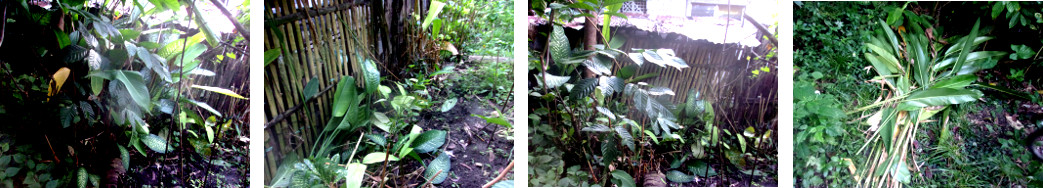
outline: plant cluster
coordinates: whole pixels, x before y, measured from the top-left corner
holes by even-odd
[[[1008,13],[1011,23],[1000,14],[1009,9],[1029,15],[1039,9],[1019,7],[1034,5],[1027,2],[954,3],[856,2],[836,4],[826,4],[815,2],[795,2],[795,66],[794,107],[795,151],[794,172],[797,184],[804,187],[887,186],[942,186],[1035,185],[1040,182],[1032,175],[1040,173],[1039,165],[1023,147],[1023,135],[1036,123],[1020,123],[1026,119],[1033,119],[1031,113],[1017,106],[1032,105],[1011,99],[1036,100],[1034,95],[1025,94],[1026,88],[1010,89],[1004,87],[1022,87],[1032,80],[1024,74],[1033,67],[1019,66],[1024,62],[1034,61],[1032,45],[1002,37],[1031,29],[1029,25],[1009,24],[1022,22],[1017,14]],[[985,119],[1006,119],[1004,123],[981,121]],[[967,22],[979,17],[983,19],[978,22]],[[945,12],[958,12],[953,15],[938,14]],[[1010,70],[995,71],[993,67]]]
[[[753,176],[770,176],[761,170],[749,169],[753,164],[770,161],[755,154],[755,150],[771,144],[770,132],[757,132],[751,126],[742,132],[733,132],[717,127],[712,102],[701,99],[696,91],[689,91],[688,99],[677,105],[670,99],[675,93],[670,88],[651,85],[645,82],[656,77],[655,73],[636,75],[637,70],[643,66],[656,66],[684,71],[690,66],[671,49],[632,49],[628,52],[620,50],[627,38],[611,34],[610,26],[604,26],[599,30],[598,41],[587,48],[572,48],[561,24],[579,18],[593,19],[603,17],[606,24],[612,19],[627,19],[626,15],[618,12],[624,1],[608,1],[593,0],[572,2],[534,1],[532,6],[537,15],[551,22],[547,31],[539,31],[547,36],[546,51],[529,50],[530,100],[533,108],[530,112],[530,186],[665,186],[667,181],[676,184],[690,183],[697,179],[718,176],[718,171],[709,164],[720,164],[719,168],[737,168],[742,173]],[[665,175],[660,168],[661,164],[665,170]]]
[[[3,47],[22,54],[9,54],[2,60],[3,74],[13,78],[0,83],[0,91],[13,94],[0,103],[0,108],[25,110],[0,110],[0,118],[16,122],[0,128],[18,133],[39,132],[32,134],[17,134],[11,140],[32,140],[39,136],[48,144],[33,146],[20,142],[5,142],[4,148],[17,145],[18,151],[4,149],[0,154],[10,160],[12,152],[17,165],[28,164],[24,171],[10,166],[5,177],[25,179],[13,185],[98,187],[102,182],[115,185],[119,174],[148,165],[131,163],[131,157],[170,157],[176,153],[183,160],[210,163],[223,161],[221,155],[245,155],[237,138],[247,134],[243,129],[245,116],[238,112],[219,111],[206,102],[212,97],[245,103],[246,98],[229,89],[205,85],[199,79],[210,77],[229,78],[207,67],[226,67],[247,62],[239,57],[248,49],[245,34],[223,34],[212,29],[212,21],[201,17],[203,6],[226,7],[201,2],[157,1],[126,1],[97,4],[84,1],[36,2],[22,1],[19,7],[15,2],[8,5],[7,26],[3,34],[10,35]],[[189,175],[181,164],[178,173],[172,182],[158,182],[164,185],[185,185]],[[228,22],[249,23],[248,11],[239,11],[238,16],[227,15]],[[36,35],[44,40],[18,39],[18,35]],[[105,161],[114,157],[118,162],[98,164],[92,160]],[[65,170],[69,173],[41,172],[48,169]],[[244,10],[250,5],[246,2],[235,9]],[[217,167],[204,164],[204,169]]]

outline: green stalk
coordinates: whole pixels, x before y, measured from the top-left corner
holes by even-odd
[[[853,111],[846,112],[845,114],[849,115],[855,113],[877,107],[887,103],[894,102],[905,98],[909,96],[906,94],[904,95],[898,96],[890,99],[875,103],[871,104],[871,105],[859,108]]]

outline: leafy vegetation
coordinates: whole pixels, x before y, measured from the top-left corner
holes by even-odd
[[[1021,39],[1009,39],[1020,29],[1018,25],[1032,27],[1029,21],[1022,24],[1020,16],[1041,9],[1018,9],[1019,5],[1039,4],[1026,2],[954,3],[856,2],[841,3],[795,2],[794,20],[795,36],[794,136],[795,152],[794,170],[797,185],[802,187],[905,186],[986,186],[990,185],[1029,186],[1039,185],[1040,161],[1033,159],[1023,144],[1026,134],[1039,127],[1036,113],[1030,106],[1038,106],[1032,79],[1025,77],[1026,66],[1018,66],[1035,54],[1029,46],[1039,44],[1020,44]],[[1006,17],[1011,21],[998,16],[1005,10],[1010,10]]]
[[[607,1],[594,0],[569,2],[549,1],[533,1],[530,9],[541,19],[548,20],[547,27],[529,26],[537,28],[547,28],[529,36],[548,36],[529,40],[546,40],[545,46],[530,46],[528,67],[530,72],[529,102],[532,107],[529,113],[530,127],[529,186],[618,186],[623,187],[681,185],[701,179],[723,178],[717,171],[722,170],[750,178],[741,184],[755,185],[765,179],[772,181],[772,173],[757,164],[773,163],[774,157],[764,155],[761,150],[773,143],[771,131],[758,132],[751,125],[736,133],[716,125],[714,103],[703,100],[695,90],[690,91],[687,99],[676,104],[670,99],[676,92],[666,87],[651,85],[645,82],[656,77],[657,73],[635,74],[643,67],[689,71],[689,64],[672,49],[621,49],[628,39],[620,35],[613,35],[610,26],[603,26],[595,36],[580,36],[597,38],[596,43],[573,49],[563,25],[575,18],[598,19],[628,19],[626,15],[618,12],[624,1]]]
[[[513,81],[510,62],[496,61],[512,53],[512,1],[449,0],[424,2],[426,10],[414,12],[406,23],[407,33],[419,33],[423,37],[414,41],[417,47],[436,43],[435,48],[426,48],[392,56],[406,56],[415,61],[402,65],[382,61],[380,57],[359,56],[337,62],[337,66],[350,64],[358,67],[359,73],[334,79],[329,92],[323,91],[318,78],[300,78],[307,81],[299,93],[288,93],[284,95],[309,99],[332,96],[331,101],[302,104],[330,109],[330,115],[314,117],[330,117],[325,125],[312,125],[319,132],[306,141],[303,155],[274,153],[282,158],[277,171],[268,186],[275,187],[477,187],[487,183],[500,187],[514,187],[510,180],[496,178],[496,172],[510,172],[512,167],[506,167],[512,160],[513,127],[510,119]],[[269,49],[266,53],[266,66],[275,66],[284,63],[296,63],[279,56],[287,52],[280,49]],[[365,51],[376,50],[358,43],[353,43],[351,48]],[[394,70],[404,70],[402,74],[397,74]]]
[[[0,183],[5,187],[45,187],[157,186],[246,185],[247,142],[246,97],[240,95],[248,82],[242,71],[247,64],[248,34],[216,29],[216,23],[234,23],[242,32],[249,22],[248,0],[234,7],[225,7],[221,2],[141,1],[121,1],[102,4],[84,1],[21,1],[4,4],[6,25],[0,32],[6,39],[1,47],[0,70],[6,79],[0,83],[0,92],[7,93],[0,101],[0,118],[8,122],[0,128],[1,136],[0,165],[6,169]],[[228,15],[204,10],[224,9]]]

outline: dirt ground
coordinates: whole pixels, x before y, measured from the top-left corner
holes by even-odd
[[[147,157],[141,155],[135,150],[130,151],[132,165],[124,175],[119,176],[120,186],[129,186],[134,185],[138,187],[146,185],[166,187],[173,186],[186,186],[193,187],[199,185],[205,185],[205,187],[241,187],[249,184],[248,175],[249,156],[244,152],[248,150],[248,142],[236,138],[234,142],[228,146],[234,148],[213,148],[218,155],[206,159],[191,152],[176,151],[165,154],[152,153]],[[179,182],[178,175],[183,170],[187,174],[189,182]],[[183,157],[190,159],[183,162],[184,168],[180,168],[182,164],[179,159],[179,153],[184,153]],[[166,184],[170,182],[178,182],[173,184]]]
[[[436,187],[480,187],[493,179],[514,159],[513,152],[513,140],[508,140],[504,135],[510,135],[506,128],[499,125],[486,123],[483,119],[471,115],[476,114],[489,116],[497,105],[487,100],[475,97],[461,97],[457,105],[448,112],[429,112],[422,114],[422,120],[418,124],[422,127],[433,129],[442,129],[448,131],[448,139],[444,147],[445,151],[451,156],[452,169],[448,179]],[[513,171],[508,173],[507,178],[512,177]],[[505,117],[512,117],[514,114],[504,114]],[[512,103],[507,103],[508,108],[512,106]],[[418,163],[412,163],[409,165],[418,165]],[[513,118],[508,120],[513,122]]]

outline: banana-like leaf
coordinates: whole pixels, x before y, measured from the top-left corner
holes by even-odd
[[[443,2],[435,0],[432,0],[431,3],[427,12],[427,15],[422,23],[422,29],[426,30],[428,26],[430,26],[432,22],[439,14],[443,9],[446,4]]]
[[[957,55],[956,53],[961,51],[963,46],[965,42],[962,39],[947,49],[943,56],[944,57],[948,57],[953,55]],[[972,46],[977,46],[986,41],[993,39],[995,37],[987,36],[981,36],[976,38],[975,38],[972,44]]]
[[[883,48],[867,42],[866,46],[875,53],[877,58],[876,60],[882,63],[887,68],[889,72],[904,72],[904,70],[899,70],[900,65],[900,61],[891,53]]]
[[[341,78],[335,91],[333,91],[337,94],[334,99],[333,114],[334,117],[343,117],[348,110],[349,104],[354,103],[356,99],[355,90],[354,78],[350,76],[345,76]]]
[[[924,107],[933,106],[942,106],[946,105],[957,104],[974,101],[983,95],[980,91],[976,90],[964,89],[940,88],[935,88],[914,92],[904,99],[904,102],[899,105],[898,109],[909,111]]]
[[[939,81],[934,84],[929,88],[944,88],[961,89],[967,86],[976,81],[978,77],[975,75],[959,75],[943,80]]]
[[[964,59],[968,62],[980,62],[989,58],[1005,56],[1008,52],[994,51],[978,51],[976,52],[972,52],[968,53]],[[936,72],[940,72],[948,68],[952,68],[956,61],[958,57],[950,57],[940,61],[933,66],[932,70]]]
[[[150,95],[146,86],[143,78],[138,72],[132,71],[113,71],[112,74],[116,80],[118,80],[123,83],[130,95],[137,105],[144,109],[149,109],[151,100]]]
[[[964,43],[963,48],[954,65],[952,71],[954,73],[959,73],[961,68],[962,68],[965,61],[967,61],[967,54],[972,50],[974,46],[972,40],[977,38],[980,22],[978,19],[972,28],[972,29],[969,35],[963,38]]]
[[[249,99],[242,96],[235,93],[235,92],[228,89],[215,87],[208,86],[192,85],[191,87],[193,88],[200,89],[230,96],[235,98],[244,99],[248,100]]]

